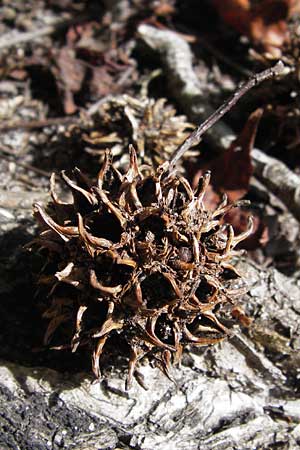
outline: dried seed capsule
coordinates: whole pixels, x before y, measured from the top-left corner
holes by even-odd
[[[218,120],[252,87],[265,80],[278,75],[285,69],[280,61],[275,66],[251,77],[228,100],[194,131],[173,153],[170,158],[155,169],[148,166],[139,167],[135,150],[131,146],[129,168],[123,176],[113,164],[111,155],[107,152],[95,186],[75,167],[72,180],[63,171],[62,178],[72,192],[73,203],[61,202],[56,194],[53,175],[50,182],[52,200],[46,212],[39,204],[35,204],[35,215],[41,227],[40,236],[32,243],[47,252],[47,260],[39,279],[40,284],[48,287],[47,298],[49,304],[43,315],[50,320],[44,341],[47,345],[60,327],[69,334],[69,345],[73,352],[82,345],[92,345],[92,365],[95,376],[100,379],[100,357],[111,341],[116,347],[116,340],[127,344],[129,366],[126,387],[130,387],[133,375],[144,388],[144,380],[137,370],[138,362],[147,355],[171,380],[170,366],[179,362],[185,345],[205,346],[219,342],[230,333],[222,322],[222,306],[234,304],[231,296],[236,296],[239,291],[230,289],[228,285],[228,272],[240,276],[230,263],[231,258],[239,253],[233,248],[252,232],[252,219],[247,231],[235,237],[233,227],[223,223],[223,217],[230,208],[239,204],[227,206],[226,196],[214,212],[206,210],[204,199],[211,173],[204,174],[195,193],[187,180],[176,172],[176,163],[191,147],[199,142],[203,134]]]
[[[232,227],[220,223],[227,210],[225,197],[216,211],[205,210],[203,197],[209,181],[209,174],[205,175],[194,193],[187,180],[175,173],[167,176],[159,169],[145,174],[138,168],[135,150],[130,148],[130,166],[123,176],[115,169],[108,152],[95,186],[76,168],[71,179],[62,172],[62,178],[72,192],[73,202],[64,204],[55,193],[54,176],[51,180],[52,200],[45,211],[39,204],[35,204],[35,215],[41,226],[41,234],[32,244],[44,249],[48,260],[38,282],[48,288],[48,304],[43,316],[50,319],[44,342],[49,345],[60,327],[70,331],[68,338],[72,351],[83,345],[92,346],[92,365],[95,376],[100,377],[99,359],[111,341],[127,342],[129,365],[127,387],[131,385],[133,375],[140,380],[135,368],[145,355],[159,366],[170,379],[170,364],[180,362],[182,350],[187,344],[203,346],[220,342],[229,332],[222,323],[222,306],[229,304],[228,273],[231,267],[229,263],[237,243],[246,238],[250,230],[235,238]]]
[[[133,144],[137,150],[139,161],[155,167],[167,160],[175,150],[188,136],[194,127],[184,115],[177,115],[175,110],[164,97],[157,100],[150,98],[134,98],[128,95],[111,97],[101,105],[95,116],[95,124],[93,130],[88,133],[84,133],[82,137],[87,147],[87,152],[93,155],[103,156],[107,147],[111,148],[114,159],[115,167],[124,167],[128,159],[128,154],[124,150],[129,144]],[[194,149],[189,151],[186,157],[198,155],[199,151]]]

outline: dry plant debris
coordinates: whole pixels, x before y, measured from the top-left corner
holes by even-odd
[[[91,132],[83,134],[83,139],[88,145],[88,152],[95,155],[99,155],[102,161],[106,149],[110,148],[114,157],[114,163],[116,167],[124,167],[128,161],[128,147],[131,143],[136,149],[139,161],[156,167],[166,161],[176,149],[188,136],[195,127],[184,115],[176,115],[176,110],[172,105],[166,104],[167,100],[163,98],[156,100],[152,98],[134,98],[128,95],[124,95],[110,98],[99,106],[95,119],[95,124]],[[185,157],[197,156],[197,151],[185,153]]]
[[[247,35],[255,44],[260,46],[264,50],[267,57],[272,58],[279,58],[282,54],[282,47],[289,42],[291,38],[287,21],[300,12],[299,2],[296,0],[263,0],[258,2],[253,0],[212,0],[215,6],[223,19],[241,33]]]
[[[129,388],[138,362],[146,355],[154,362],[171,378],[170,369],[171,364],[180,362],[183,347],[189,344],[201,346],[219,342],[230,333],[220,320],[224,304],[231,305],[237,292],[230,289],[228,278],[237,272],[229,262],[236,253],[233,248],[251,233],[252,225],[250,220],[247,232],[235,236],[231,225],[223,225],[221,220],[225,213],[238,204],[227,205],[226,197],[214,211],[205,210],[203,199],[210,178],[209,173],[201,178],[196,191],[192,190],[187,180],[179,175],[166,176],[162,168],[145,172],[137,166],[136,152],[131,147],[130,166],[124,176],[113,166],[109,152],[99,174],[96,186],[92,186],[78,169],[74,170],[72,180],[63,171],[62,179],[72,191],[74,203],[63,203],[57,197],[52,176],[52,201],[45,211],[39,204],[35,204],[35,214],[42,227],[42,233],[33,243],[46,252],[47,262],[39,280],[39,285],[47,285],[49,295],[44,317],[50,320],[43,343],[49,344],[57,328],[71,329],[70,347],[74,352],[80,344],[93,346],[93,370],[96,377],[100,378],[99,359],[109,340],[118,338],[117,346],[124,347],[130,355],[127,382]]]
[[[35,204],[35,215],[42,229],[40,236],[31,243],[46,253],[46,261],[38,281],[43,296],[45,286],[47,294],[44,317],[50,320],[44,339],[45,345],[49,344],[58,328],[65,343],[54,348],[70,348],[74,352],[80,346],[92,347],[92,368],[97,379],[101,376],[99,358],[105,349],[112,347],[121,349],[129,359],[129,365],[126,386],[130,387],[134,375],[143,387],[144,384],[137,369],[138,362],[146,356],[171,379],[170,366],[180,362],[183,348],[187,345],[207,346],[221,341],[230,333],[222,321],[227,306],[232,306],[236,295],[240,294],[240,289],[232,289],[229,280],[239,275],[231,263],[232,258],[240,253],[233,249],[252,232],[253,223],[250,217],[247,230],[236,236],[232,226],[223,222],[223,218],[234,206],[241,206],[244,202],[228,203],[226,194],[216,209],[206,210],[203,200],[210,178],[210,171],[201,177],[194,191],[188,180],[179,174],[176,167],[183,154],[200,141],[202,134],[215,123],[252,87],[266,79],[282,73],[284,66],[280,61],[274,67],[252,77],[203,123],[193,131],[165,162],[156,168],[138,164],[136,151],[131,145],[129,169],[123,174],[113,165],[111,152],[107,151],[95,185],[76,167],[71,178],[63,171],[60,177],[72,192],[73,202],[64,202],[59,199],[55,189],[55,174],[51,179],[51,201],[45,210],[39,203]]]
[[[212,172],[211,184],[206,195],[206,203],[211,209],[215,208],[220,201],[223,194],[227,195],[230,202],[241,200],[249,191],[250,180],[253,173],[253,169],[251,157],[255,140],[258,125],[263,113],[262,109],[256,109],[250,116],[245,126],[237,138],[232,142],[227,150],[221,154],[221,156],[206,164],[196,173],[193,185],[196,185],[199,178],[206,169]],[[252,250],[261,246],[265,243],[267,235],[267,228],[256,211],[249,208],[247,210],[233,209],[226,216],[226,221],[232,225],[237,234],[246,230],[249,217],[252,216],[254,226],[253,233],[245,240],[241,243],[242,247],[248,250]]]
[[[144,78],[159,68],[160,74],[148,90],[154,98],[165,97],[194,123],[201,123],[244,77],[270,64],[265,58],[266,48],[249,34],[238,39],[237,32],[218,19],[217,10],[209,0],[177,2],[173,0],[147,1],[47,0],[20,2],[16,0],[3,0],[0,10],[1,48],[1,70],[0,91],[3,107],[9,106],[1,124],[1,197],[0,201],[1,255],[1,368],[0,401],[3,412],[0,427],[0,448],[55,447],[88,446],[126,447],[163,450],[169,448],[210,449],[215,446],[247,448],[250,442],[256,448],[298,448],[300,442],[298,386],[299,370],[299,291],[296,287],[299,282],[299,207],[299,120],[299,21],[295,15],[288,18],[288,35],[294,30],[293,38],[280,46],[281,57],[291,70],[290,78],[269,83],[247,96],[242,105],[204,136],[198,160],[185,161],[183,174],[190,181],[201,165],[212,170],[211,186],[205,190],[205,210],[217,209],[223,190],[233,202],[244,194],[252,201],[251,212],[257,212],[262,222],[268,226],[268,242],[239,261],[239,269],[252,287],[232,309],[233,316],[246,328],[255,317],[250,329],[235,327],[231,339],[211,348],[192,348],[184,355],[182,369],[171,371],[177,382],[176,387],[146,364],[141,369],[151,392],[143,396],[136,384],[129,394],[120,391],[123,385],[119,375],[130,349],[124,338],[119,356],[115,360],[113,350],[121,341],[122,331],[111,331],[100,360],[102,371],[110,364],[109,379],[97,386],[89,386],[85,379],[90,351],[85,347],[74,354],[70,351],[50,351],[32,352],[42,341],[48,319],[42,325],[28,270],[28,258],[17,246],[26,242],[35,231],[30,215],[31,204],[36,200],[46,205],[47,176],[43,170],[59,172],[63,168],[69,171],[76,164],[83,172],[93,176],[98,165],[84,150],[81,133],[92,129],[89,112],[107,95],[136,95]],[[258,149],[250,152],[246,135],[232,145],[230,137],[239,135],[251,112],[258,107],[265,109],[255,144]],[[128,144],[133,143],[139,157],[139,147],[133,139],[130,124],[127,120],[128,132],[124,142],[109,144],[115,154],[117,145],[123,148],[123,156],[116,154],[113,163],[123,175],[129,161]],[[74,322],[67,321],[55,330],[48,345],[59,346],[71,341]],[[227,214],[223,223],[231,222],[235,236],[241,232],[239,213],[246,215],[250,210],[233,208],[229,214],[237,218],[233,224]],[[225,303],[221,311],[213,312],[229,329],[233,321],[224,322],[222,316],[231,306]],[[88,330],[93,305],[83,315],[83,329]],[[80,131],[69,138],[67,124],[75,124]],[[143,36],[154,43],[152,51],[144,51]],[[32,254],[31,261],[45,261],[47,250],[43,249],[40,257]],[[69,285],[62,282],[56,289],[68,296]],[[115,131],[113,122],[111,131],[94,128],[101,137]],[[87,144],[91,149],[103,152],[101,144]],[[49,309],[52,298],[43,297],[45,310]],[[274,266],[291,276],[282,278]],[[156,360],[151,350],[149,357],[152,366]],[[40,285],[46,294],[50,293],[48,285]],[[24,102],[16,108],[20,96],[24,96]],[[229,150],[218,162],[222,149]],[[52,275],[58,261],[53,258]],[[93,416],[92,432],[87,432]],[[88,346],[97,343],[90,338]],[[215,196],[211,205],[210,192]]]

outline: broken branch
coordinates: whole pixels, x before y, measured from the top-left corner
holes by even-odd
[[[226,114],[250,89],[264,81],[279,75],[283,72],[284,68],[282,61],[279,61],[272,67],[250,77],[249,80],[240,85],[240,87],[209,117],[197,128],[190,135],[175,151],[170,160],[168,169],[170,173],[175,168],[176,164],[186,151],[200,142],[202,135]]]

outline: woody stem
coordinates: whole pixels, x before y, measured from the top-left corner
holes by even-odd
[[[209,117],[198,127],[193,131],[190,135],[174,152],[170,159],[167,169],[169,173],[173,171],[178,161],[183,155],[187,151],[193,146],[199,143],[203,134],[210,128],[234,106],[250,89],[264,81],[279,75],[283,73],[285,67],[281,60],[274,65],[274,66],[252,76],[246,82],[242,83],[234,93]]]

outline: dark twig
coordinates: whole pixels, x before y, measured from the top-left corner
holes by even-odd
[[[284,65],[280,60],[276,65],[250,77],[249,80],[241,84],[237,91],[227,100],[210,116],[197,128],[190,135],[175,151],[169,162],[168,171],[171,172],[175,168],[176,164],[186,151],[187,151],[192,147],[200,142],[202,135],[226,114],[237,102],[243,96],[253,87],[266,80],[281,74],[284,69]]]
[[[0,51],[14,46],[18,46],[23,44],[55,33],[72,25],[82,22],[92,17],[88,14],[75,18],[63,19],[54,24],[44,26],[44,27],[26,32],[18,32],[13,36],[9,33],[2,35],[0,41]]]
[[[10,162],[14,162],[18,164],[18,166],[20,166],[28,170],[36,173],[39,175],[45,176],[45,177],[49,178],[51,174],[52,173],[26,163],[21,162],[17,157],[9,154],[8,149],[3,149],[5,148],[0,147],[0,158]]]
[[[74,124],[78,124],[83,121],[77,116],[72,116],[70,117],[47,118],[39,120],[23,121],[8,122],[4,122],[0,124],[0,131],[6,131],[18,129],[24,129],[29,130],[48,127],[49,126],[54,126]]]

